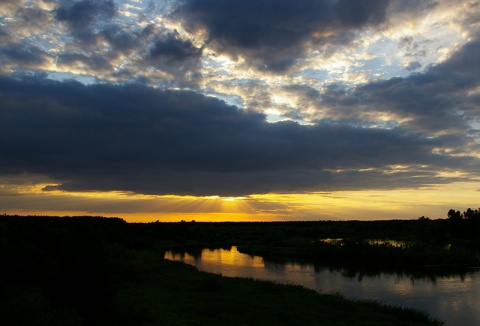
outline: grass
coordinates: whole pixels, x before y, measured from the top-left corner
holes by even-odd
[[[188,325],[413,325],[442,325],[441,321],[429,317],[426,313],[410,309],[385,305],[376,302],[347,299],[338,295],[326,295],[298,286],[281,285],[252,279],[228,278],[202,272],[189,265],[164,260],[162,247],[189,243],[179,235],[193,227],[200,230],[196,223],[155,223],[142,225],[128,224],[121,220],[85,217],[66,218],[3,216],[0,220],[0,264],[6,268],[0,269],[0,325],[70,326],[111,325],[119,326]],[[201,224],[206,228],[222,228],[205,234],[218,234],[214,240],[225,244],[238,230],[237,236],[251,237],[251,231],[269,235],[269,228],[281,225],[251,224],[245,225]],[[304,229],[310,233],[315,223]]]
[[[138,285],[124,288],[119,294],[118,306],[130,309],[131,314],[122,316],[123,322],[128,322],[129,318],[132,325],[138,322],[154,325],[327,325],[443,325],[440,321],[430,317],[425,313],[411,309],[390,306],[371,301],[351,300],[338,295],[326,295],[298,286],[277,284],[269,282],[238,278],[227,278],[199,271],[191,266],[176,262],[167,261],[143,252],[145,259],[150,262],[149,275]]]

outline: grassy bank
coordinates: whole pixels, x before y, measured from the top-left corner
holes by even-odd
[[[297,286],[280,285],[268,282],[236,278],[226,278],[198,271],[193,267],[179,263],[157,260],[148,280],[139,286],[130,288],[122,292],[126,305],[134,298],[141,306],[149,308],[151,320],[163,325],[440,325],[441,323],[432,319],[423,313],[409,309],[391,307],[372,302],[350,300],[334,295],[325,295]]]
[[[440,321],[434,320],[424,313],[409,309],[392,307],[372,302],[348,300],[339,296],[319,294],[301,287],[281,285],[253,280],[223,277],[198,271],[191,266],[163,260],[163,254],[160,248],[170,241],[153,225],[134,226],[119,219],[87,218],[0,217],[0,262],[7,267],[0,270],[0,325],[75,325],[298,325],[440,325]],[[184,227],[180,223],[168,227]]]
[[[0,263],[4,268],[0,269],[0,325],[66,326],[101,325],[331,325],[440,325],[441,323],[422,312],[370,302],[350,300],[334,295],[327,295],[303,288],[245,279],[231,278],[200,272],[191,266],[163,260],[163,249],[195,243],[199,245],[203,235],[213,236],[212,240],[228,243],[225,239],[235,237],[244,241],[262,240],[264,235],[275,242],[283,235],[278,232],[278,227],[308,231],[324,224],[217,224],[169,223],[129,224],[120,219],[112,219],[85,217],[68,218],[0,216]]]
[[[302,260],[308,262],[339,265],[368,265],[379,269],[383,268],[400,270],[421,271],[432,273],[445,271],[462,272],[474,267],[478,267],[480,262],[474,251],[462,248],[427,245],[419,242],[415,242],[401,246],[397,246],[389,244],[372,244],[365,240],[352,240],[348,239],[333,244],[310,240],[305,240],[301,243],[291,244],[287,243],[263,244],[255,244],[239,246],[238,250],[243,253],[260,256],[266,259],[276,261],[288,259],[295,260]]]
[[[274,283],[236,278],[226,278],[216,275],[200,272],[191,266],[162,260],[156,253],[136,252],[136,259],[143,274],[133,282],[122,282],[115,297],[94,317],[66,303],[62,305],[55,303],[41,287],[33,287],[9,288],[9,296],[2,295],[2,312],[0,318],[2,325],[441,325],[441,322],[434,320],[424,313],[409,309],[392,307],[373,302],[348,300],[340,296],[319,294],[298,286],[279,285]]]
[[[478,233],[480,226],[480,219],[460,220],[430,220],[424,218],[415,220],[365,221],[342,221],[247,223],[204,223],[186,222],[173,225],[161,223],[155,226],[160,230],[169,230],[169,242],[165,242],[165,248],[175,248],[181,251],[187,249],[191,250],[209,247],[215,248],[236,245],[241,252],[266,258],[272,260],[302,260],[314,263],[345,265],[357,265],[366,264],[380,268],[434,272],[456,271],[461,272],[480,265],[477,253],[480,251],[480,237]],[[336,240],[332,242],[323,241],[322,239]]]

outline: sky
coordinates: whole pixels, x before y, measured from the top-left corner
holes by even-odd
[[[445,218],[448,210],[480,207],[480,1],[459,0],[242,0],[3,0],[0,4],[0,213],[12,214],[117,216],[131,222],[166,221],[271,221],[411,219],[420,217]]]

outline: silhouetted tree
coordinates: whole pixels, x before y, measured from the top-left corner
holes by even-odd
[[[480,211],[477,209],[474,210],[470,208],[468,208],[463,214],[464,219],[469,220],[479,220],[480,218]]]
[[[462,220],[462,216],[459,210],[455,211],[454,209],[450,209],[447,214],[448,218],[455,221]]]

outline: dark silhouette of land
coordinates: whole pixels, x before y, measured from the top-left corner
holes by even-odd
[[[0,325],[149,325],[298,324],[309,325],[366,324],[424,325],[442,324],[422,312],[370,302],[349,300],[338,296],[320,294],[303,288],[249,280],[225,278],[200,272],[190,266],[163,260],[164,250],[196,250],[207,247],[226,247],[235,245],[245,252],[258,254],[275,259],[306,259],[314,262],[319,259],[338,264],[357,264],[361,261],[384,267],[458,270],[478,265],[477,253],[480,248],[480,211],[469,209],[462,213],[452,210],[448,212],[446,219],[432,220],[423,217],[416,220],[364,221],[275,222],[271,223],[199,223],[195,222],[163,223],[127,223],[119,218],[85,217],[0,216]],[[372,240],[396,240],[395,245],[385,241]]]

